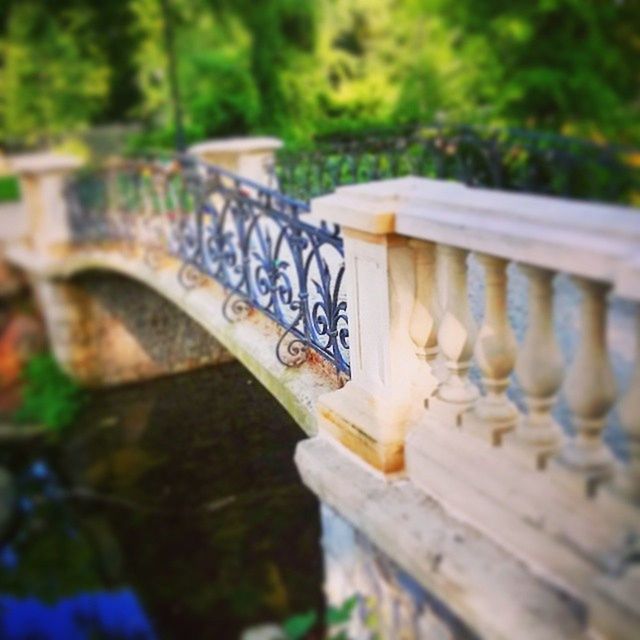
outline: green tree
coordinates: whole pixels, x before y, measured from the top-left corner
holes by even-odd
[[[592,136],[604,135],[613,138],[639,142],[638,116],[640,68],[634,62],[640,56],[640,40],[634,32],[634,25],[640,24],[640,4],[632,0],[542,0],[535,2],[524,0],[490,0],[480,3],[469,0],[430,0],[431,7],[451,33],[457,33],[456,53],[464,66],[463,72],[466,95],[474,97],[472,103],[478,118],[482,120],[528,126]]]
[[[215,14],[205,1],[173,1],[171,7],[178,72],[178,78],[186,130],[190,140],[249,132],[256,126],[260,105],[260,98],[251,70],[251,42],[249,34],[237,17],[228,13]],[[135,56],[139,85],[142,97],[137,113],[151,128],[161,132],[156,142],[170,144],[173,138],[173,110],[167,73],[168,65],[164,31],[164,17],[159,0],[131,0],[135,21],[134,28],[139,35]]]
[[[6,20],[4,37],[0,40],[2,63],[0,70],[0,137],[6,141],[49,142],[61,134],[75,130],[89,123],[101,110],[109,90],[110,69],[98,48],[92,43],[90,12],[79,8],[52,13],[42,2],[26,1],[12,5]]]

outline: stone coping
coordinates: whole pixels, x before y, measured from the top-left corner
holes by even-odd
[[[335,193],[312,200],[311,213],[314,218],[342,225],[348,233],[359,232],[376,235],[395,233],[408,237],[454,246],[464,249],[615,284],[626,262],[640,252],[640,209],[634,208],[468,187],[459,183],[412,177],[338,188]]]

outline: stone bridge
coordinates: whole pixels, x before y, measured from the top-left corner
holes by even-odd
[[[114,163],[88,174],[73,157],[44,155],[15,158],[29,223],[25,236],[6,247],[6,257],[26,272],[42,305],[55,354],[64,369],[87,385],[121,383],[236,358],[281,402],[309,436],[297,447],[296,462],[303,480],[322,502],[327,596],[337,605],[356,592],[361,596],[349,637],[369,637],[373,612],[381,638],[637,638],[640,631],[640,315],[640,212],[629,208],[471,188],[456,183],[410,177],[341,188],[308,204],[280,194],[270,172],[277,140],[251,139],[197,145],[189,155],[167,163]]]

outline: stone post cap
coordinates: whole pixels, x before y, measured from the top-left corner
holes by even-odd
[[[332,193],[311,199],[311,215],[318,220],[339,224],[343,227],[376,235],[384,235],[396,232],[396,216],[406,198],[407,192],[411,192],[415,183],[415,177],[401,178],[339,187]]]
[[[67,172],[72,171],[79,168],[84,164],[82,160],[76,156],[66,154],[62,154],[47,152],[41,153],[33,153],[14,156],[10,158],[10,165],[13,171],[19,174],[33,174]]]
[[[211,140],[196,144],[189,147],[188,151],[195,155],[218,154],[230,154],[253,153],[275,151],[283,146],[283,142],[277,138],[271,137],[234,137],[236,138],[219,139]]]

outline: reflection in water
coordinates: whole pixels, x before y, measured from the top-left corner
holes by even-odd
[[[75,425],[57,442],[3,447],[1,463],[12,471],[16,498],[10,519],[2,535],[0,558],[0,621],[13,625],[15,638],[33,637],[35,620],[47,621],[48,637],[134,638],[159,637],[238,638],[241,628],[321,606],[321,566],[317,501],[300,483],[292,461],[294,444],[303,434],[278,404],[237,362],[146,384],[97,393]],[[52,635],[56,624],[77,624],[79,635]]]

